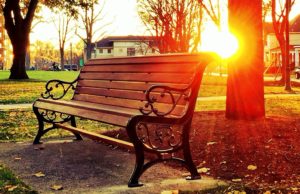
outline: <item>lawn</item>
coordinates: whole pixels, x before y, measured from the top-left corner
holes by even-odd
[[[49,80],[55,79],[67,81],[74,81],[77,77],[79,72],[73,71],[29,71],[27,72],[30,78],[29,80],[22,80],[18,81],[14,80],[12,81],[8,80],[9,72],[7,71],[0,71],[0,104],[6,104],[27,103],[31,103],[38,98],[45,89],[45,83]]]
[[[33,82],[36,81],[41,82],[45,82],[52,79],[59,79],[67,81],[72,81],[78,76],[79,72],[80,71],[27,71],[27,73],[30,79],[29,82]],[[8,81],[8,80],[10,73],[9,71],[0,71],[0,81]],[[28,82],[24,80],[19,82]]]

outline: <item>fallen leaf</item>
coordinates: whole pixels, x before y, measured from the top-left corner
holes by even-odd
[[[177,194],[180,192],[177,190],[170,190],[166,191],[162,191],[161,194]]]
[[[11,192],[15,190],[18,186],[16,185],[7,185],[6,184],[5,189],[8,189],[6,190]]]
[[[53,185],[50,187],[52,190],[59,191],[57,190],[62,190],[63,188],[63,186],[61,185]]]
[[[38,172],[34,174],[34,176],[39,177],[44,177],[45,175],[45,174],[41,172]]]
[[[296,187],[292,187],[291,190],[294,191],[298,191],[298,188]]]
[[[241,182],[243,180],[239,178],[236,179],[232,179],[232,182]]]
[[[211,168],[206,168],[205,167],[198,169],[198,172],[201,173],[207,173],[210,169]]]
[[[212,145],[217,144],[217,142],[208,142],[207,145]]]
[[[256,170],[257,168],[257,166],[253,165],[248,165],[247,169],[250,170]]]
[[[15,157],[14,160],[21,160],[23,158],[19,157]]]

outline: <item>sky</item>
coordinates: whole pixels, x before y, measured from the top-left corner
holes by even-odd
[[[104,0],[105,3],[102,18],[104,18],[103,23],[109,23],[104,31],[110,35],[134,35],[145,34],[146,30],[141,21],[136,10],[136,0]],[[49,41],[53,41],[57,40],[58,35],[52,22],[45,22],[37,24],[33,31],[31,35],[31,41],[33,42],[36,40]],[[51,21],[53,16],[54,17],[50,10],[44,7],[42,11],[45,17],[45,21]],[[75,41],[79,38],[73,37]],[[98,33],[101,34],[101,29]],[[95,37],[97,38],[97,34]]]
[[[110,23],[105,30],[99,32],[99,34],[104,31],[105,31],[107,35],[143,35],[147,34],[146,30],[143,24],[138,15],[137,10],[136,0],[101,0],[105,2],[105,5],[102,17],[104,18],[104,23]],[[34,42],[37,40],[56,42],[58,42],[58,36],[53,23],[50,22],[46,23],[40,23],[33,29],[33,33],[31,35],[31,41]],[[296,0],[296,3],[291,11],[290,18],[292,18],[300,12],[300,0]],[[49,10],[45,8],[42,12],[45,17],[45,21],[50,21],[53,16]],[[80,41],[78,40],[80,39],[76,36],[72,36],[74,42]],[[100,39],[101,37],[95,35],[96,39]]]

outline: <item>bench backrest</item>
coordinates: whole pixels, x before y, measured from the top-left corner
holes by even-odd
[[[149,87],[155,85],[165,85],[178,88],[185,88],[192,82],[196,71],[199,73],[197,79],[201,80],[203,72],[207,64],[214,58],[212,53],[201,53],[197,54],[173,54],[149,56],[123,57],[96,59],[89,60],[84,66],[80,73],[78,82],[73,99],[73,100],[97,103],[138,110],[146,104],[146,92]],[[156,106],[161,111],[168,111],[172,105],[171,99],[167,96],[162,98],[159,97],[161,91],[157,91],[157,95],[155,92],[153,94],[158,96],[157,102],[159,102]],[[172,115],[178,116],[182,115],[185,110],[187,103],[190,103],[191,99],[187,100],[183,98],[181,98],[172,113]],[[200,86],[196,86],[192,88],[198,90]]]

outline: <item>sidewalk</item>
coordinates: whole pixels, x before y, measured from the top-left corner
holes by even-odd
[[[4,104],[6,105],[0,104],[0,112],[1,110],[3,111],[10,110],[19,109],[17,110],[22,109],[28,109],[32,108],[32,103],[27,103],[29,104]]]
[[[32,103],[27,103],[29,104],[4,104],[6,105],[0,104],[0,111],[5,111],[19,109],[17,110],[24,109],[31,109],[32,107]],[[213,96],[209,97],[198,97],[197,101],[224,101],[226,100],[226,96]],[[295,96],[299,96],[300,94],[265,94],[264,97],[267,98],[288,97]]]
[[[68,141],[54,141],[46,143],[34,147],[31,143],[0,143],[0,163],[5,165],[10,169],[27,184],[40,193],[53,193],[50,187],[54,185],[61,185],[64,190],[56,191],[55,193],[65,193],[69,194],[88,193],[137,194],[141,193],[146,194],[158,194],[167,191],[198,191],[215,188],[226,184],[225,182],[207,177],[203,177],[199,180],[187,181],[184,177],[188,172],[184,169],[176,169],[164,164],[159,164],[147,170],[142,176],[140,180],[144,183],[144,186],[135,188],[128,188],[127,183],[133,169],[135,161],[135,155],[124,150],[116,149],[103,144],[88,140],[72,142]],[[46,175],[39,178],[33,175],[40,172]]]

